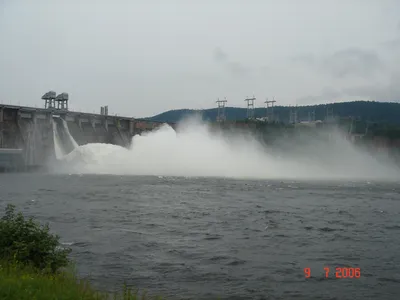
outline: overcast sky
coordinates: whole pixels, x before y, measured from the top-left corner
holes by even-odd
[[[138,117],[150,116],[170,109],[187,108],[197,109],[214,107],[218,97],[228,97],[228,106],[245,106],[244,97],[255,95],[257,99],[256,106],[263,106],[266,97],[275,97],[278,103],[285,105],[322,103],[360,99],[384,101],[400,101],[400,1],[396,0],[241,0],[134,0],[130,1],[58,0],[0,0],[0,102],[42,107],[41,96],[49,90],[70,93],[70,106],[76,110],[100,112],[100,105],[109,105],[110,113]]]

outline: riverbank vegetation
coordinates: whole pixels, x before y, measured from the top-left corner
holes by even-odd
[[[125,285],[121,293],[112,294],[96,291],[87,280],[78,279],[68,256],[71,250],[61,247],[58,236],[50,233],[49,226],[40,224],[32,218],[27,219],[20,213],[16,213],[14,206],[8,205],[4,215],[0,220],[0,299],[15,300],[48,300],[52,299],[63,300],[74,300],[78,299],[87,300],[119,299],[123,300],[144,299],[149,299],[145,293],[139,294],[138,290],[132,290]]]
[[[351,116],[367,121],[371,122],[389,124],[400,126],[400,120],[398,117],[400,114],[400,103],[390,102],[368,101],[353,101],[351,102],[339,102],[328,104],[322,104],[302,106],[296,106],[298,120],[308,120],[310,113],[313,113],[315,120],[323,120],[326,118],[328,109],[338,118],[347,118]],[[215,121],[218,114],[218,108],[209,108],[211,109],[198,110],[180,109],[167,111],[152,117],[145,118],[146,120],[160,122],[176,123],[194,114],[201,115],[204,121]],[[247,108],[243,107],[226,107],[225,110],[226,121],[232,121],[245,120],[247,117]],[[274,113],[275,119],[285,123],[289,122],[290,116],[290,112],[295,107],[287,106],[280,106],[274,106]],[[264,107],[257,107],[254,112],[256,118],[261,118],[267,116],[267,109]]]

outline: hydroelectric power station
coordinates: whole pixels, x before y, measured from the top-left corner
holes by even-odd
[[[44,108],[28,107],[0,104],[0,171],[36,169],[45,166],[47,162],[69,153],[77,146],[89,143],[108,143],[127,147],[131,143],[132,137],[145,131],[150,131],[160,126],[162,123],[147,121],[126,117],[108,115],[108,106],[102,107],[99,114],[68,111],[69,94],[65,93],[57,95],[53,90],[41,96],[45,103]]]
[[[87,144],[97,143],[118,145],[127,148],[132,144],[132,137],[146,131],[151,131],[161,126],[163,123],[108,114],[108,106],[100,107],[100,114],[70,111],[68,107],[69,97],[67,93],[56,94],[53,90],[41,96],[45,103],[44,108],[28,107],[0,104],[0,171],[39,169],[63,158],[79,146]],[[400,140],[395,140],[368,129],[368,122],[364,133],[354,130],[355,119],[353,117],[341,120],[335,120],[331,107],[327,112],[325,120],[315,120],[315,111],[309,112],[307,121],[298,121],[297,107],[291,107],[288,122],[279,121],[274,114],[274,107],[275,99],[264,101],[267,105],[265,117],[256,118],[254,105],[255,97],[245,98],[247,105],[247,119],[243,120],[227,121],[225,113],[226,99],[216,101],[218,105],[216,122],[207,122],[211,129],[224,132],[228,135],[240,133],[250,134],[265,145],[282,147],[281,139],[290,139],[295,146],[303,143],[301,136],[313,136],[330,137],[330,130],[335,127],[340,128],[345,134],[345,138],[352,143],[366,147],[372,151],[386,151],[400,163]],[[168,123],[172,128],[176,130],[175,124]]]

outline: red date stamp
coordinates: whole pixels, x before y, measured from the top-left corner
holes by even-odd
[[[324,267],[325,277],[325,278],[329,278],[331,277],[339,279],[342,278],[360,278],[361,274],[361,272],[360,268],[344,267],[336,267],[331,275],[331,268],[327,267]],[[311,276],[311,268],[306,267],[305,269],[304,267],[304,273],[306,278],[310,278]]]

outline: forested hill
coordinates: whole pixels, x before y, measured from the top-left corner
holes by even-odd
[[[323,120],[327,113],[327,109],[333,109],[334,116],[343,117],[357,117],[363,120],[374,122],[380,122],[400,125],[400,103],[395,103],[364,101],[356,101],[352,102],[347,102],[328,104],[324,104],[309,106],[297,106],[298,121],[308,120],[309,113],[315,110],[315,120]],[[162,122],[177,122],[183,118],[192,114],[198,114],[202,115],[203,120],[210,121],[215,121],[217,114],[217,108],[211,108],[213,109],[197,110],[182,109],[176,110],[171,110],[146,119],[148,120]],[[227,120],[242,120],[246,118],[247,108],[226,107],[225,112]],[[287,122],[289,119],[290,111],[293,107],[276,106],[274,109],[274,114],[280,121]],[[266,116],[266,108],[256,108],[255,113],[257,118]]]

